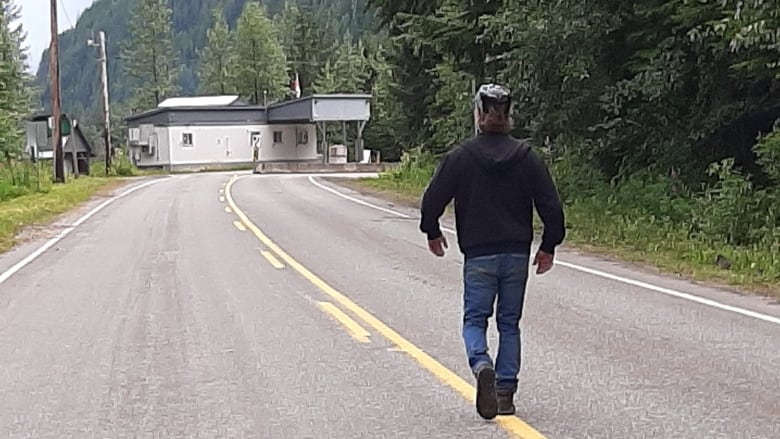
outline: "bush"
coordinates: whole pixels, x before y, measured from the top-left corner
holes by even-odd
[[[115,158],[111,164],[111,167],[108,173],[108,176],[134,176],[139,174],[138,169],[132,163],[122,149],[117,149]],[[101,161],[92,163],[90,175],[94,176],[106,176],[106,171],[105,162],[101,160]]]
[[[764,245],[768,248],[772,246],[775,231],[780,225],[778,213],[780,206],[775,188],[755,188],[752,182],[735,169],[733,159],[727,159],[710,166],[710,173],[719,179],[714,186],[706,189],[697,199],[696,215],[694,220],[700,236],[713,242],[721,242],[736,246]]]
[[[380,178],[374,182],[374,186],[385,189],[389,189],[399,193],[417,196],[422,193],[433,175],[436,162],[435,157],[432,153],[425,151],[421,148],[417,148],[409,152],[405,152],[402,156],[399,166],[384,174]]]

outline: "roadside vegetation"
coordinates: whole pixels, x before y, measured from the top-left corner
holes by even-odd
[[[472,84],[496,81],[509,85],[515,96],[514,135],[532,139],[553,171],[565,202],[570,244],[630,260],[646,262],[670,272],[780,294],[780,38],[780,5],[759,1],[684,2],[663,0],[644,2],[622,1],[502,2],[478,3],[459,1],[404,2],[368,0],[378,7],[383,30],[394,38],[389,61],[397,76],[388,98],[401,105],[394,132],[399,143],[408,147],[400,168],[364,185],[420,197],[439,157],[472,133]]]
[[[699,192],[687,191],[670,195],[669,180],[648,174],[634,176],[626,181],[610,183],[602,180],[585,178],[580,172],[581,164],[547,158],[564,200],[568,233],[566,245],[590,252],[657,267],[663,271],[699,280],[726,284],[772,295],[780,294],[780,230],[769,226],[771,207],[761,205],[764,193],[754,194],[742,176],[724,172],[719,183]],[[359,184],[381,195],[400,196],[401,200],[416,206],[435,169],[436,160],[432,154],[417,151],[406,155],[399,167],[376,178],[362,179]],[[541,222],[536,217],[536,228],[541,229]]]
[[[120,159],[113,164],[107,177],[105,171],[105,165],[101,163],[93,163],[90,176],[68,176],[65,184],[53,184],[52,161],[33,163],[26,161],[11,161],[0,164],[0,254],[13,247],[20,232],[30,226],[42,226],[48,224],[59,215],[67,212],[101,192],[117,187],[124,182],[124,177],[143,175],[129,161]]]
[[[25,32],[19,24],[19,7],[14,1],[0,2],[0,252],[4,252],[13,246],[19,233],[28,226],[45,225],[59,215],[90,199],[96,193],[121,182],[106,177],[105,167],[101,164],[92,167],[90,176],[69,177],[65,184],[53,184],[52,163],[47,160],[34,163],[24,154],[25,136],[24,123],[31,114],[40,95],[33,85],[33,78],[28,72],[28,55],[25,50]],[[120,159],[112,167],[108,176],[129,176],[135,174],[135,170],[127,160]]]
[[[47,224],[57,216],[68,211],[89,199],[98,192],[119,184],[120,180],[101,177],[83,176],[77,179],[72,180],[65,184],[51,184],[51,172],[44,172],[38,167],[36,171],[38,176],[47,175],[43,178],[37,177],[31,180],[30,186],[17,185],[13,186],[7,184],[6,176],[10,171],[6,168],[0,178],[0,184],[4,189],[4,194],[14,194],[0,200],[0,252],[6,251],[16,244],[16,238],[21,231],[27,227]],[[19,172],[32,167],[28,165],[17,165],[13,171]],[[5,190],[10,187],[10,192]]]

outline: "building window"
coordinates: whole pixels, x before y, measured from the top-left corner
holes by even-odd
[[[183,133],[182,136],[182,145],[185,147],[192,147],[194,146],[193,141],[193,134],[191,133]]]
[[[282,131],[274,131],[273,134],[273,142],[276,143],[283,143]]]
[[[298,131],[298,136],[297,143],[300,145],[305,145],[309,143],[309,141],[308,130],[305,129],[303,130]]]

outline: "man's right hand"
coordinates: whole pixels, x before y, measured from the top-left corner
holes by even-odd
[[[554,261],[554,257],[552,254],[545,252],[539,249],[534,259],[533,264],[537,266],[536,274],[540,275],[544,274],[549,271],[553,267]]]

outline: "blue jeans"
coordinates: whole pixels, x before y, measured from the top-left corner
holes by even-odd
[[[497,312],[496,318],[499,335],[499,344],[495,367],[497,380],[497,390],[516,392],[521,358],[521,344],[519,323],[522,313],[529,269],[529,254],[498,254],[483,257],[467,258],[464,263],[464,303],[463,336],[470,367],[476,373],[478,367],[485,363],[493,364],[488,352],[487,336],[488,320],[493,315],[494,303],[497,297]]]

